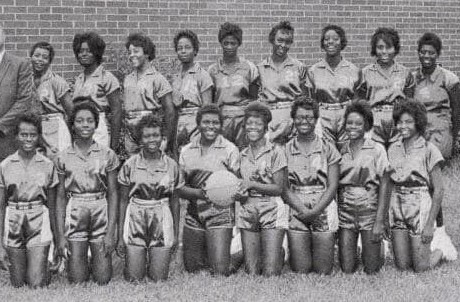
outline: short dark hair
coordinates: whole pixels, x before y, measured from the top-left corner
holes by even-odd
[[[294,119],[296,115],[299,108],[302,108],[306,110],[310,110],[313,111],[313,114],[316,120],[317,119],[319,118],[319,104],[310,98],[305,96],[300,96],[295,99],[293,104],[292,104],[291,108],[290,117]]]
[[[54,49],[50,43],[43,41],[42,41],[34,44],[30,50],[29,55],[29,57],[32,57],[36,49],[39,48],[43,49],[48,50],[49,54],[49,63],[51,64],[54,58],[55,54],[55,53]]]
[[[430,32],[426,32],[428,33],[423,34],[421,38],[418,41],[418,51],[420,51],[423,45],[430,45],[434,47],[437,52],[437,56],[441,54],[442,46],[442,42],[440,38],[435,34]]]
[[[81,96],[74,99],[73,98],[73,102],[75,105],[69,117],[68,123],[69,125],[69,129],[72,129],[73,126],[75,121],[76,116],[78,112],[83,110],[87,110],[91,112],[94,118],[96,127],[97,128],[99,124],[99,111],[95,104],[94,100],[91,97],[87,96]]]
[[[142,33],[133,33],[128,36],[127,41],[125,44],[126,49],[129,49],[130,45],[132,45],[136,47],[140,47],[142,48],[145,55],[148,55],[149,60],[151,61],[155,59],[156,49],[155,45],[149,37]]]
[[[233,36],[237,40],[238,40],[240,46],[242,44],[243,32],[240,26],[234,23],[226,22],[225,23],[221,25],[218,34],[218,40],[220,44],[224,38],[228,36]]]
[[[256,117],[260,118],[264,121],[265,127],[266,128],[268,128],[268,124],[270,123],[272,119],[272,115],[270,110],[268,106],[259,101],[256,101],[247,106],[245,110],[244,111],[244,123],[246,124],[247,120],[251,117]]]
[[[344,128],[348,117],[351,113],[356,113],[362,116],[364,121],[365,132],[366,131],[368,131],[372,129],[374,122],[373,115],[370,104],[365,100],[357,100],[352,102],[346,107],[346,109],[344,115],[344,122],[345,120],[344,126]]]
[[[384,41],[387,45],[392,45],[395,49],[395,55],[398,55],[400,50],[400,38],[398,33],[395,29],[391,28],[381,27],[376,30],[371,39],[371,56],[376,56],[376,47],[377,43],[380,39]]]
[[[175,51],[177,52],[177,49],[178,43],[181,38],[185,38],[189,39],[196,53],[195,52],[195,56],[198,52],[200,43],[199,40],[197,36],[193,31],[189,30],[180,30],[175,36],[173,40],[174,46]]]
[[[142,136],[143,130],[146,128],[160,128],[160,131],[163,136],[164,132],[164,125],[162,120],[161,120],[157,117],[151,115],[147,115],[147,116],[142,117],[140,121],[136,124],[135,129],[135,136],[134,138],[137,143],[140,143]]]
[[[36,128],[38,135],[41,136],[42,134],[42,130],[41,119],[38,115],[30,113],[25,113],[27,114],[22,114],[17,117],[15,122],[14,131],[14,135],[18,135],[20,128],[21,123],[26,123],[32,125]]]
[[[219,108],[216,104],[206,104],[208,105],[203,105],[198,111],[196,115],[196,124],[199,125],[200,125],[202,118],[204,114],[214,114],[218,116],[221,126],[223,123],[223,116]]]
[[[332,30],[336,32],[340,38],[341,46],[341,50],[345,49],[346,45],[347,47],[347,40],[345,32],[343,28],[337,25],[330,24],[330,25],[325,26],[322,30],[320,44],[321,42],[321,49],[324,49],[324,44],[325,34],[330,30]]]
[[[103,57],[105,50],[106,45],[103,39],[97,33],[90,31],[91,32],[79,33],[74,36],[72,48],[75,56],[78,60],[78,55],[80,51],[82,44],[86,42],[98,65],[102,64]]]
[[[269,42],[273,44],[275,39],[276,34],[279,30],[286,31],[294,35],[294,28],[289,21],[282,21],[277,24],[273,26],[269,34]]]
[[[412,116],[415,122],[415,126],[420,135],[424,135],[426,130],[427,124],[427,112],[426,108],[424,104],[413,100],[409,100],[405,101],[401,101],[396,103],[393,110],[393,118],[395,125],[398,122],[403,114],[406,113]]]

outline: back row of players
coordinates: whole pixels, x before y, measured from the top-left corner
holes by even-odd
[[[92,275],[98,283],[107,283],[111,277],[111,256],[116,244],[116,227],[118,222],[118,252],[126,256],[126,277],[137,280],[144,278],[148,251],[148,275],[154,279],[167,278],[170,253],[177,246],[179,213],[178,196],[189,200],[183,236],[185,266],[189,272],[208,265],[217,273],[229,274],[231,233],[235,223],[241,231],[246,270],[253,273],[279,274],[283,264],[281,244],[288,228],[291,268],[296,271],[330,273],[332,269],[335,232],[339,230],[340,263],[345,272],[356,270],[356,244],[359,233],[362,237],[364,270],[370,273],[378,271],[382,264],[380,250],[387,223],[391,222],[396,265],[402,269],[424,270],[430,266],[430,243],[442,197],[441,166],[444,157],[449,158],[457,135],[458,77],[436,64],[441,51],[441,40],[434,34],[423,34],[418,46],[421,68],[413,73],[393,60],[400,48],[398,33],[394,29],[378,28],[372,38],[371,52],[377,62],[360,70],[340,55],[347,43],[343,28],[330,24],[323,29],[320,43],[326,57],[309,69],[287,54],[294,37],[294,30],[288,22],[281,22],[272,28],[268,39],[273,46],[273,54],[257,66],[236,55],[242,40],[242,30],[230,22],[222,25],[218,35],[224,57],[206,71],[193,61],[199,50],[198,37],[192,31],[180,31],[173,40],[181,65],[171,84],[150,65],[155,56],[155,47],[149,38],[141,34],[130,35],[126,44],[134,71],[125,78],[122,99],[117,79],[101,65],[105,44],[96,33],[76,34],[73,45],[74,54],[85,71],[76,78],[73,96],[66,82],[49,70],[55,52],[47,42],[37,43],[30,51],[43,112],[41,121],[29,116],[20,118],[15,131],[20,149],[1,163],[1,222],[5,249],[0,249],[1,263],[8,263],[13,284],[43,285],[47,283],[46,262],[52,229],[60,256],[68,258],[68,276],[71,281],[80,282],[89,279],[88,244],[92,253]],[[223,169],[231,171],[243,179],[240,191],[233,197],[241,203],[224,207],[216,205],[206,197],[203,186],[210,173]],[[117,188],[118,158],[108,145],[117,150],[122,119],[126,127],[123,140],[125,149],[131,156],[118,173],[119,192]],[[34,151],[41,135],[52,162]],[[173,154],[181,146],[179,166],[161,150],[168,150]],[[332,202],[338,190],[338,203]],[[52,219],[46,220],[48,208]],[[439,147],[426,141],[424,135]]]

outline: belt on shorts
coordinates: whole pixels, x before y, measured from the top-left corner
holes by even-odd
[[[248,196],[251,197],[267,197],[268,195],[263,194],[258,192],[258,191],[253,190],[249,190],[248,192]]]
[[[395,186],[395,190],[397,193],[406,194],[411,194],[421,192],[427,192],[429,191],[428,187],[424,186],[415,187],[399,186]]]
[[[28,201],[21,201],[9,200],[8,202],[8,206],[11,207],[12,207],[18,210],[22,210],[31,209],[37,208],[43,206],[43,202],[42,200]]]
[[[321,185],[303,186],[292,185],[291,184],[290,189],[296,192],[299,192],[311,194],[320,193],[325,191],[325,187]]]
[[[63,114],[59,112],[55,112],[57,113],[53,113],[43,114],[40,116],[42,121],[47,121],[49,120],[63,118]]]
[[[71,198],[76,199],[82,201],[93,201],[105,198],[106,195],[105,192],[86,193],[78,193],[70,192],[67,194],[69,198]]]
[[[346,107],[349,103],[348,100],[347,102],[337,103],[319,103],[319,107],[326,110],[340,110]]]
[[[224,116],[231,115],[244,115],[244,111],[247,106],[245,105],[231,105],[223,104],[221,108],[221,111]]]
[[[133,119],[150,115],[151,113],[152,115],[155,110],[155,109],[151,110],[140,110],[126,111],[125,114],[125,118],[129,119]]]
[[[291,108],[292,104],[292,102],[290,101],[283,101],[279,102],[269,103],[267,104],[270,109],[270,110],[279,109]]]
[[[144,199],[140,199],[135,197],[131,197],[130,202],[138,206],[145,207],[154,207],[160,205],[169,203],[169,198],[153,199],[148,200]]]
[[[380,112],[381,111],[393,111],[394,105],[378,105],[374,107],[373,106],[372,110]]]

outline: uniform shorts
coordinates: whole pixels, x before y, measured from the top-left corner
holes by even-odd
[[[233,228],[235,223],[235,213],[234,206],[222,207],[216,206],[212,203],[208,201],[197,199],[199,200],[189,202],[185,218],[185,225],[190,228],[194,229],[203,230],[214,228]]]
[[[53,238],[50,226],[50,221],[48,208],[40,201],[33,201],[31,202],[9,202],[6,208],[5,215],[3,244],[7,247],[24,249],[39,246],[46,246],[51,244]]]
[[[292,103],[290,102],[280,102],[269,105],[272,116],[272,120],[268,126],[268,135],[275,139],[272,141],[283,145],[294,135],[292,118],[291,118],[290,114]]]
[[[221,110],[223,117],[223,124],[222,133],[225,138],[232,142],[241,150],[249,145],[245,135],[244,126],[244,112],[245,106],[236,106],[224,105]]]
[[[379,106],[372,108],[373,117],[374,119],[374,123],[373,127],[371,131],[371,136],[373,140],[380,143],[385,144],[391,143],[397,140],[397,133],[395,125],[392,117],[393,111],[393,105],[382,105],[384,106]]]
[[[375,189],[370,189],[363,187],[344,186],[340,188],[338,192],[338,207],[339,227],[345,229],[349,229],[357,231],[369,231],[373,229],[376,219],[378,204],[378,191]]]
[[[41,123],[42,127],[42,137],[44,141],[46,149],[46,153],[48,157],[54,159],[57,153],[65,149],[71,145],[71,137],[66,123],[64,117],[61,113],[52,113],[52,114],[41,115],[42,121]]]
[[[280,197],[266,196],[250,196],[247,201],[243,203],[238,207],[237,220],[237,228],[244,229],[256,232],[265,229],[288,229],[289,212],[289,208]]]
[[[338,104],[320,104],[319,109],[319,122],[315,132],[320,136],[326,138],[334,143],[339,142],[343,142],[346,140],[346,136],[344,127],[344,116],[346,105],[348,103],[342,103]]]
[[[108,221],[107,210],[107,201],[103,193],[88,193],[84,194],[75,194],[69,198],[66,210],[65,225],[65,234],[69,241],[82,241],[97,242],[103,240],[103,239],[107,232],[107,225]]]
[[[428,122],[425,134],[426,139],[434,144],[441,152],[444,158],[449,159],[452,155],[453,141],[451,116],[449,112],[427,112],[427,118]]]
[[[396,186],[393,191],[390,206],[390,224],[393,229],[404,229],[409,230],[410,233],[414,235],[420,235],[427,222],[432,203],[431,197],[427,187],[402,187]]]
[[[99,115],[99,121],[98,126],[94,133],[93,137],[96,142],[103,146],[110,147],[110,141],[111,143],[110,134],[110,130],[109,125],[110,125],[104,112],[100,112]]]
[[[133,245],[147,248],[154,247],[171,247],[174,239],[174,227],[172,215],[169,205],[169,199],[165,198],[160,200],[144,200],[135,198],[131,198],[130,202],[127,207],[124,226],[123,239],[126,245]]]
[[[296,215],[297,211],[292,208],[290,209],[289,224],[289,229],[297,231],[326,232],[335,232],[338,226],[337,206],[334,200],[328,206],[315,220],[308,224],[306,224],[298,219]],[[319,201],[325,190],[323,186],[307,186],[301,187],[291,188],[292,192],[299,198],[308,209],[312,209]]]
[[[200,108],[196,107],[193,107],[191,108],[182,108],[179,110],[179,114],[177,126],[176,141],[179,148],[189,143],[191,138],[198,135],[198,131],[196,123],[196,114]]]

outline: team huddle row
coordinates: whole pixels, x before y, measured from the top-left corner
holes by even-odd
[[[427,270],[442,258],[442,250],[429,250],[443,195],[441,170],[444,160],[451,156],[458,129],[458,77],[435,63],[441,51],[441,40],[434,34],[424,34],[418,43],[421,67],[413,72],[393,60],[400,48],[398,32],[389,28],[378,28],[371,40],[371,52],[377,62],[360,70],[340,55],[347,43],[342,27],[330,25],[323,29],[320,43],[326,58],[309,68],[287,54],[294,39],[294,30],[288,22],[281,22],[272,28],[269,39],[273,47],[272,54],[257,66],[238,56],[237,51],[242,42],[242,30],[237,24],[226,23],[221,26],[218,37],[224,55],[206,71],[193,61],[199,49],[198,37],[189,30],[178,32],[173,43],[182,67],[170,83],[150,64],[155,56],[155,45],[143,34],[130,35],[126,44],[134,71],[124,79],[122,96],[117,79],[101,65],[105,45],[101,37],[92,32],[76,35],[73,44],[74,54],[84,70],[77,78],[72,93],[65,81],[49,70],[55,51],[46,41],[35,44],[30,52],[40,106],[40,115],[18,115],[12,134],[19,149],[0,163],[0,233],[4,239],[0,252],[0,263],[9,268],[12,284],[38,286],[49,283],[48,256],[51,242],[55,243],[58,257],[67,259],[67,276],[71,282],[84,282],[91,276],[100,284],[108,283],[112,277],[111,258],[114,251],[125,258],[125,278],[140,281],[147,274],[153,280],[167,279],[171,254],[178,245],[180,208],[179,197],[188,201],[183,232],[184,265],[189,273],[207,267],[214,273],[228,275],[231,271],[231,240],[241,240],[246,271],[252,274],[276,275],[281,273],[284,262],[283,239],[288,236],[290,269],[299,272],[331,273],[334,263],[334,249],[337,240],[341,269],[348,273],[355,272],[358,236],[362,243],[362,261],[365,273],[378,273],[384,261],[381,251],[383,237],[392,239],[395,266],[401,269]],[[238,179],[236,187],[211,194],[206,183],[215,172],[228,171]],[[121,165],[115,151],[120,141],[130,158]],[[242,238],[232,236],[235,226]],[[88,263],[88,247],[91,251],[91,264]],[[233,180],[229,177],[222,184],[230,184]],[[35,152],[41,146],[44,152]]]

